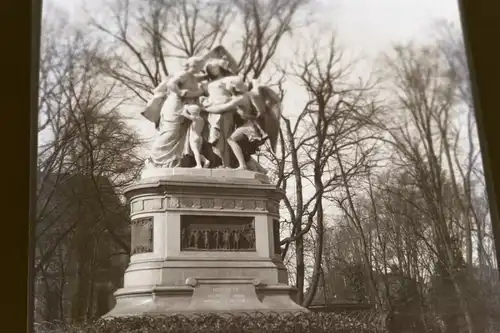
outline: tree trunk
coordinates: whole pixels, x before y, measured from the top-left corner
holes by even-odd
[[[298,304],[302,304],[304,299],[304,289],[305,273],[304,252],[304,248],[303,237],[299,237],[295,242],[296,246],[296,284],[297,292],[296,301]],[[300,222],[297,222],[297,234],[302,230]]]
[[[305,308],[309,307],[315,297],[319,281],[322,271],[321,266],[322,266],[324,230],[323,221],[323,214],[322,197],[319,197],[318,207],[316,217],[317,230],[316,235],[316,248],[314,268],[310,286],[309,287],[309,291],[306,298],[302,304]],[[319,176],[320,179],[316,181],[316,187],[322,187],[322,183],[321,176]]]

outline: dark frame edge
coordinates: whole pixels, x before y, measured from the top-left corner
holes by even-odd
[[[482,159],[493,233],[496,253],[498,276],[500,280],[500,218],[499,214],[500,186],[500,155],[495,149],[495,143],[499,141],[499,130],[500,120],[494,120],[498,115],[498,90],[494,81],[500,77],[500,60],[495,57],[496,53],[492,51],[493,41],[499,39],[500,23],[497,16],[499,11],[493,8],[494,1],[476,0],[458,0],[461,22],[464,38],[464,44],[466,48],[477,127]]]
[[[34,309],[35,275],[34,271],[35,255],[35,229],[36,207],[37,168],[38,118],[38,106],[39,68],[41,41],[41,32],[42,16],[43,0],[31,0],[31,37],[30,80],[30,123],[29,127],[30,133],[29,162],[30,160],[29,185],[29,205],[28,266],[27,307],[27,332],[34,332]]]

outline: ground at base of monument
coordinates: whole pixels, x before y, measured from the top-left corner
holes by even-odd
[[[293,310],[289,309],[273,309],[251,310],[238,310],[234,311],[230,310],[185,310],[179,311],[157,312],[146,312],[122,314],[117,314],[115,315],[111,314],[103,316],[102,319],[111,320],[115,318],[120,318],[153,317],[189,317],[212,316],[216,316],[224,318],[237,317],[248,317],[269,316],[294,315],[299,316],[310,311],[304,308],[304,309]]]
[[[186,285],[192,287],[192,295],[183,301],[178,297],[167,297],[156,294],[150,296],[117,298],[117,306],[104,317],[149,316],[173,316],[178,315],[185,316],[211,314],[223,315],[227,314],[233,316],[238,314],[247,315],[290,313],[301,313],[309,311],[295,303],[290,296],[290,292],[294,289],[287,286],[281,285],[269,287],[261,285],[259,280],[243,277],[221,278],[197,278],[191,277],[186,280]],[[258,289],[260,298],[257,294]]]

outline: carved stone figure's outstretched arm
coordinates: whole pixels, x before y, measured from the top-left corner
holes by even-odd
[[[185,110],[182,111],[182,116],[183,116],[188,119],[192,121],[196,120],[199,117],[197,117],[193,115],[192,115]]]
[[[157,87],[153,89],[153,94],[160,94],[165,93],[168,91],[169,87],[169,78],[163,80]]]
[[[153,93],[155,94],[159,94],[168,92],[169,90],[177,94],[180,94],[180,89],[178,84],[182,78],[182,75],[176,75],[172,77],[168,77],[161,82],[157,87],[153,89]]]
[[[191,90],[180,89],[180,83],[184,78],[185,73],[182,73],[169,78],[168,78],[160,83],[153,91],[155,94],[160,93],[164,93],[170,91],[182,97],[195,98],[204,95],[204,90],[200,86],[195,90],[189,91]],[[202,79],[193,75],[193,78],[198,81]]]
[[[206,80],[210,77],[207,74],[203,73],[195,73],[197,74],[193,74],[195,78],[198,82],[201,82]]]
[[[199,89],[191,91],[187,90],[181,90],[181,95],[182,97],[195,98],[202,96],[204,94],[204,90],[200,87],[197,88]]]
[[[237,107],[243,102],[246,97],[247,96],[242,95],[241,96],[237,96],[233,97],[230,101],[223,104],[216,105],[210,106],[206,108],[206,111],[210,113],[214,113],[218,114],[230,111],[236,111],[236,107]]]

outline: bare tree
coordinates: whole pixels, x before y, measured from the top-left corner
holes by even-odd
[[[35,270],[53,299],[55,294],[59,299],[59,316],[68,315],[62,309],[65,282],[76,272],[69,273],[73,255],[78,248],[80,252],[90,243],[80,241],[83,233],[92,234],[91,240],[98,239],[100,234],[106,233],[108,240],[118,244],[124,254],[130,252],[126,233],[128,220],[127,213],[117,196],[122,186],[130,182],[135,176],[141,161],[137,156],[137,150],[141,142],[129,128],[120,115],[118,110],[124,99],[114,95],[115,85],[107,83],[106,78],[96,65],[96,55],[100,46],[99,41],[90,40],[82,31],[76,31],[58,15],[45,16],[42,46],[40,72],[39,131],[40,141],[38,159],[38,175],[36,233],[37,255],[35,261]]]
[[[164,77],[168,76],[170,71],[167,65],[167,59],[173,57],[188,57],[210,48],[224,37],[227,31],[230,8],[227,3],[219,1],[184,0],[154,0],[142,1],[127,0],[107,2],[107,15],[101,19],[92,14],[90,21],[91,25],[96,28],[100,36],[111,37],[111,42],[101,55],[101,65],[104,71],[112,78],[123,85],[127,90],[143,101],[147,101],[147,95]]]
[[[326,48],[327,52],[322,54],[320,44],[316,45],[311,54],[304,59],[292,65],[288,75],[296,78],[308,95],[307,103],[293,124],[290,118],[284,116],[281,137],[280,150],[278,154],[267,154],[277,172],[274,176],[279,187],[291,193],[285,200],[286,216],[283,226],[289,230],[290,236],[282,240],[281,244],[285,246],[281,256],[285,258],[292,244],[294,249],[296,271],[297,301],[308,307],[314,298],[321,271],[323,245],[323,236],[325,225],[325,200],[331,192],[343,184],[337,158],[345,160],[344,176],[349,179],[366,171],[370,165],[370,156],[375,135],[369,131],[370,122],[378,110],[368,92],[371,87],[367,84],[348,84],[347,77],[349,69],[341,65],[342,54],[337,50],[333,37]],[[304,285],[306,276],[305,243],[307,237],[314,242],[312,275],[308,294],[304,298]]]
[[[492,248],[492,235],[488,223],[488,210],[479,163],[479,155],[473,118],[466,100],[464,77],[456,68],[456,63],[451,63],[450,53],[439,40],[438,43],[424,46],[406,45],[398,47],[386,58],[383,66],[390,93],[378,125],[384,137],[379,139],[391,149],[385,149],[389,171],[373,167],[356,180],[345,176],[336,191],[327,193],[326,197],[334,200],[343,213],[337,219],[337,225],[325,235],[324,271],[334,277],[336,271],[349,282],[347,289],[355,290],[360,281],[350,280],[347,268],[361,264],[366,295],[385,314],[387,327],[391,332],[455,332],[462,329],[472,332],[483,332],[494,327],[495,296],[493,284],[486,280],[496,268]],[[348,159],[336,158],[340,176],[343,176],[342,167]]]
[[[269,65],[276,53],[279,46],[287,35],[291,35],[294,30],[299,26],[307,24],[307,20],[301,20],[297,17],[301,10],[312,1],[308,0],[278,0],[274,1],[252,0],[248,1],[242,0],[232,0],[232,4],[237,8],[237,17],[242,19],[243,25],[243,33],[241,37],[241,56],[239,62],[239,73],[246,78],[258,78]]]
[[[207,51],[217,44],[227,41],[232,42],[240,56],[238,62],[239,73],[246,78],[257,78],[270,64],[285,36],[293,31],[298,24],[296,17],[299,10],[307,5],[309,0],[289,0],[269,1],[254,0],[248,1],[232,0],[228,1],[184,0],[156,0],[140,1],[128,0],[108,3],[109,14],[100,20],[94,14],[91,18],[91,25],[96,28],[100,35],[111,37],[112,41],[101,59],[101,65],[109,76],[124,86],[126,90],[143,101],[147,101],[147,96],[159,82],[171,72],[166,63],[172,59],[190,57]]]
[[[460,304],[460,310],[464,315],[466,326],[469,332],[479,332],[478,320],[474,315],[471,301],[467,296],[467,288],[461,274],[461,255],[456,253],[457,226],[462,227],[464,222],[468,235],[467,249],[470,254],[472,248],[469,222],[468,209],[463,199],[461,188],[457,179],[457,166],[452,156],[454,147],[458,145],[458,130],[456,126],[457,112],[457,91],[460,81],[444,60],[442,52],[435,46],[414,47],[410,46],[396,47],[394,56],[388,59],[386,65],[391,76],[396,98],[393,109],[398,114],[401,121],[391,128],[387,127],[395,151],[393,159],[400,168],[405,168],[411,180],[419,190],[425,204],[422,208],[430,224],[432,238],[427,240],[426,244],[435,254],[443,289],[448,288]],[[457,322],[455,318],[447,323],[450,330]],[[468,258],[469,264],[473,257],[469,254]]]
[[[484,250],[485,246],[484,242],[486,229],[484,225],[483,227],[476,211],[476,206],[470,204],[474,199],[474,188],[478,186],[478,183],[484,182],[484,174],[482,170],[482,166],[475,117],[468,63],[464,44],[463,35],[460,28],[448,22],[438,22],[438,34],[437,38],[439,47],[443,54],[450,69],[457,78],[458,84],[457,95],[467,116],[467,126],[465,135],[467,147],[467,157],[465,162],[459,163],[460,159],[456,151],[454,155],[458,171],[463,182],[465,199],[469,204],[465,204],[467,210],[466,214],[472,215],[473,224],[467,226],[468,238],[472,240],[472,233],[470,230],[475,227],[477,228],[477,249],[481,264],[484,269],[485,259]],[[472,242],[469,240],[467,244],[467,261],[470,265],[472,254]],[[500,257],[500,241],[497,240],[496,249],[496,258]],[[485,183],[481,186],[485,189]],[[496,226],[492,225],[493,231]]]

